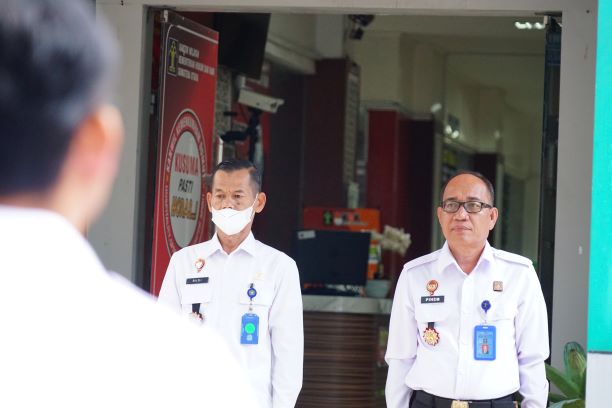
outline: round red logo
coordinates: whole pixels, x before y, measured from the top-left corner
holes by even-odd
[[[163,192],[163,218],[164,232],[170,253],[174,253],[181,248],[199,242],[203,240],[205,212],[205,186],[204,177],[207,169],[205,145],[202,128],[198,118],[192,110],[185,109],[178,116],[172,128],[167,153],[164,159],[164,167],[162,184]]]

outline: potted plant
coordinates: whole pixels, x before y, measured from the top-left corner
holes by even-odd
[[[554,393],[549,393],[549,408],[585,408],[586,372],[586,354],[582,346],[575,342],[568,342],[564,348],[564,363],[565,373],[547,364],[545,365],[547,378],[551,383],[555,385],[562,394]]]

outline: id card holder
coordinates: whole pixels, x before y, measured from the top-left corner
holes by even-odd
[[[474,329],[474,359],[477,360],[491,361],[496,359],[496,327],[491,325],[477,325]]]
[[[241,333],[240,344],[258,344],[259,318],[257,314],[251,313],[247,313],[242,316],[241,329]]]

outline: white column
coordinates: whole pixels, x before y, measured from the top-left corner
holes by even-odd
[[[119,63],[119,78],[115,102],[124,117],[125,129],[125,139],[119,172],[110,201],[103,215],[88,229],[88,238],[108,269],[118,272],[133,281],[135,279],[137,214],[137,189],[138,185],[139,141],[141,137],[141,112],[142,98],[141,94],[143,66],[144,45],[143,32],[145,19],[143,5],[120,5],[119,1],[111,4],[98,2],[97,13],[105,16],[114,30],[121,45],[121,57]]]
[[[552,366],[563,367],[563,348],[566,342],[574,340],[586,346],[587,301],[589,260],[593,130],[593,115],[594,111],[596,31],[597,21],[595,10],[585,8],[568,9],[563,15],[560,91],[559,134],[559,144],[557,174],[557,205],[556,220],[552,334]]]

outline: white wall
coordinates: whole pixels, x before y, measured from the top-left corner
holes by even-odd
[[[502,90],[498,88],[488,87],[480,87],[477,108],[477,128],[475,129],[478,142],[478,148],[479,152],[493,153],[494,152],[500,152],[505,155],[506,152],[502,150],[502,136],[515,136],[508,133],[506,128],[502,124],[504,116],[508,113],[504,101],[504,95]]]
[[[140,119],[142,113],[142,102],[141,89],[143,68],[142,63],[144,16],[144,8],[140,5],[123,6],[116,4],[102,4],[98,1],[97,12],[105,15],[110,22],[122,47],[119,71],[120,73],[116,103],[123,116],[125,125],[125,138],[119,171],[108,207],[102,215],[88,230],[88,237],[107,268],[118,272],[134,282],[135,276],[137,229],[137,193],[140,176],[138,170],[140,159],[139,155]]]
[[[411,113],[428,115],[433,104],[443,102],[444,95],[445,59],[445,53],[429,43],[418,40],[407,34],[401,34],[401,68],[403,79],[401,84],[402,88],[402,101]]]
[[[464,77],[454,69],[452,63],[448,62],[446,72],[446,92],[444,101],[445,113],[445,117],[451,115],[459,119],[460,123],[460,134],[456,141],[473,149],[478,150],[480,145],[478,127],[479,109],[480,93],[482,88]]]
[[[347,42],[348,55],[361,67],[361,83],[360,96],[363,101],[390,101],[402,104],[403,100],[402,86],[398,86],[406,75],[402,70],[401,51],[401,35],[397,33],[367,33],[362,40],[357,41],[351,40]]]
[[[269,29],[268,32],[270,36],[283,38],[286,41],[303,49],[312,51],[316,50],[316,15],[288,14],[273,14],[270,19]]]
[[[612,354],[594,353],[588,353],[587,360],[587,370],[586,407],[591,408],[606,407],[610,405],[610,380],[612,377]]]
[[[266,42],[265,55],[266,59],[277,65],[282,66],[297,73],[309,75],[315,73],[316,69],[315,63],[319,55],[316,49],[318,41],[317,19],[315,15],[281,14],[273,14],[270,19],[267,43]]]
[[[345,23],[346,17],[342,15],[316,15],[316,49],[322,58],[340,58],[345,56]]]
[[[504,156],[505,164],[505,170],[510,174],[522,180],[526,178],[529,170],[530,164],[529,160],[530,156],[529,148],[532,143],[528,143],[530,136],[534,136],[541,141],[541,125],[539,134],[533,135],[530,134],[532,124],[531,117],[525,115],[509,107],[504,105],[502,119],[502,134],[500,150]],[[543,103],[543,97],[541,97],[541,103]]]
[[[560,364],[563,342],[576,339],[584,344],[586,335],[588,254],[590,221],[590,201],[593,117],[594,69],[597,20],[595,16],[597,0],[471,0],[443,0],[435,2],[428,0],[338,0],[331,2],[324,0],[126,0],[97,0],[100,10],[111,12],[111,21],[118,28],[125,55],[119,101],[125,115],[127,129],[132,138],[137,137],[140,113],[144,109],[139,96],[142,53],[142,4],[161,6],[186,6],[192,9],[327,13],[371,13],[376,12],[422,14],[477,14],[532,15],[534,11],[556,10],[563,12],[563,31],[560,106],[556,242],[555,253],[555,278],[553,314],[553,363]],[[91,233],[92,242],[106,264],[122,271],[127,276],[134,276],[133,248],[135,223],[133,198],[137,164],[137,148],[135,139],[128,139],[119,182],[104,222],[119,226],[94,226]],[[121,233],[116,233],[115,228],[121,229]]]
[[[414,72],[412,86],[414,90],[412,94],[411,105],[414,112],[423,113],[429,113],[431,106],[435,103],[442,103],[444,98],[444,80],[446,67],[445,64],[445,53],[432,45],[421,42],[417,42],[414,47],[414,51],[415,57],[413,63],[413,68]],[[404,41],[410,41],[407,36],[404,36]]]
[[[527,131],[528,137],[523,148],[529,153],[527,171],[524,178],[525,184],[524,208],[523,229],[523,255],[533,260],[537,259],[538,252],[539,224],[540,177],[541,149],[542,115],[541,108],[534,116]]]
[[[396,32],[367,31],[361,40],[348,40],[347,45],[347,53],[361,68],[361,97],[362,101],[390,102],[398,104],[412,114],[421,115],[429,115],[430,107],[437,102],[443,102],[445,77],[445,54],[434,46],[415,39],[410,36]]]

